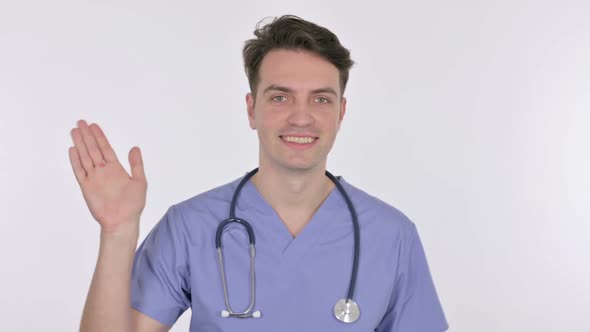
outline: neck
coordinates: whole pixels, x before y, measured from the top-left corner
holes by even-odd
[[[299,171],[295,171],[287,169],[279,169],[267,166],[261,163],[258,172],[250,179],[260,193],[271,206],[279,215],[294,236],[307,224],[307,223],[335,186],[332,182],[325,174],[325,164],[311,170]]]
[[[322,202],[332,189],[335,186],[325,174],[325,166],[310,170],[302,171],[295,171],[284,169],[274,169],[261,164],[257,173],[251,179],[253,183],[264,197],[274,208],[279,207],[301,209],[301,208],[310,207]]]

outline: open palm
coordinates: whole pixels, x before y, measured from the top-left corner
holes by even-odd
[[[130,176],[118,160],[106,137],[100,127],[95,124],[88,125],[82,119],[78,124],[78,128],[72,129],[71,134],[75,146],[69,148],[69,156],[73,171],[82,191],[83,196],[93,217],[98,221],[104,231],[115,232],[122,228],[137,226],[146,201],[147,183],[144,172],[140,149],[135,147],[129,151],[129,160],[132,175]]]

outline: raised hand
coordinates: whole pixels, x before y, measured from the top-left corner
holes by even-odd
[[[77,122],[78,127],[71,130],[71,135],[75,146],[69,148],[69,157],[75,177],[81,188],[83,196],[93,217],[101,226],[102,232],[115,233],[122,231],[135,230],[139,227],[139,219],[145,205],[147,188],[147,184],[140,150],[137,146],[132,148],[129,153],[129,161],[131,168],[131,177],[118,160],[116,155],[101,128],[96,124],[87,125],[83,119]]]

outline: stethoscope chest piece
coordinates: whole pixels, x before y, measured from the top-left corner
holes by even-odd
[[[334,314],[337,319],[342,322],[347,323],[352,323],[359,319],[360,311],[358,305],[351,299],[340,299],[335,305],[333,309]]]

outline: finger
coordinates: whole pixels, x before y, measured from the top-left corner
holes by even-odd
[[[80,120],[78,123],[82,136],[85,145],[95,167],[99,166],[104,164],[104,159],[93,134],[84,120]]]
[[[70,147],[68,153],[69,151],[69,157],[70,161],[75,177],[79,184],[80,184],[86,179],[87,175],[81,163],[78,153],[77,149],[74,147]]]
[[[134,179],[141,180],[145,180],[145,175],[142,157],[141,154],[139,147],[134,147],[130,150],[129,155],[129,161],[131,168],[132,178]]]
[[[94,168],[93,162],[92,162],[82,138],[79,128],[75,128],[71,130],[71,135],[80,160],[83,167],[86,173],[89,174]]]
[[[97,124],[93,123],[89,127],[95,138],[98,146],[106,162],[114,162],[118,161],[116,154],[112,148],[106,136],[102,130]]]

